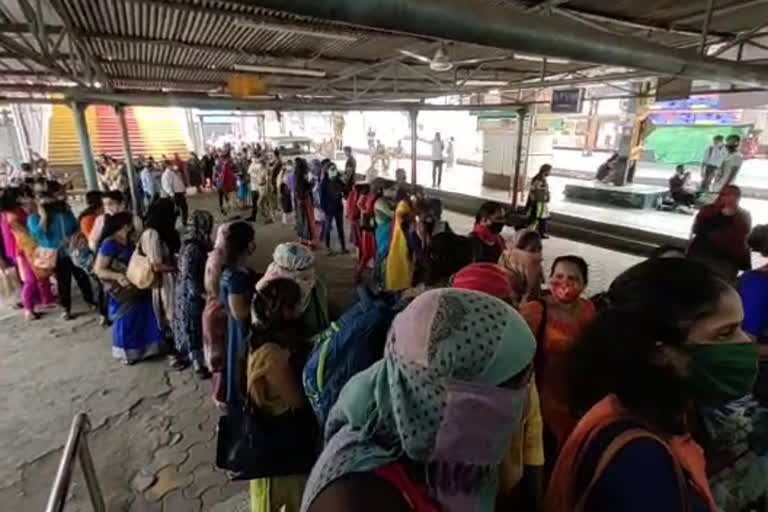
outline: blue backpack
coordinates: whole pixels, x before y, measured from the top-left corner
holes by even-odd
[[[352,376],[366,369],[372,364],[382,358],[387,334],[394,317],[401,308],[399,294],[385,293],[374,296],[366,286],[360,284],[357,288],[359,301],[326,329],[314,337],[314,348],[304,367],[302,380],[305,392],[322,428],[331,409],[335,403],[342,388]]]

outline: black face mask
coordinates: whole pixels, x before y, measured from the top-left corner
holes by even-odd
[[[501,233],[505,224],[504,222],[495,222],[491,224],[490,224],[488,228],[492,233],[499,234]]]

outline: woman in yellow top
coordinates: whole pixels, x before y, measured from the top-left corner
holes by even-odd
[[[404,229],[404,223],[409,222],[412,209],[408,200],[404,199],[399,202],[395,210],[395,214],[391,234],[389,251],[387,256],[385,270],[385,287],[387,290],[394,291],[404,290],[412,285],[413,275],[413,264],[408,247],[407,240],[407,235]]]
[[[301,315],[300,302],[301,292],[298,284],[290,279],[282,277],[270,281],[256,292],[252,307],[253,325],[249,344],[245,377],[245,387],[250,403],[262,413],[277,416],[292,410],[298,410],[309,406],[303,393],[299,375],[309,351],[309,344],[304,344],[297,328]],[[298,512],[307,474],[296,474],[255,479],[250,481],[251,512]],[[309,422],[314,422],[312,414],[308,414]]]

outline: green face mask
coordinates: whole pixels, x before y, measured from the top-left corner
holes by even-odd
[[[751,393],[758,373],[758,355],[757,344],[747,342],[732,344],[688,344],[680,347],[690,358],[690,374],[685,378],[686,384],[694,399],[703,404],[715,404],[724,403]]]

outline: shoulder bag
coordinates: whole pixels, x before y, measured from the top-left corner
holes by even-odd
[[[152,266],[148,257],[141,252],[141,240],[137,245],[129,261],[126,273],[127,278],[137,289],[149,289],[155,284],[156,276],[152,270]]]

